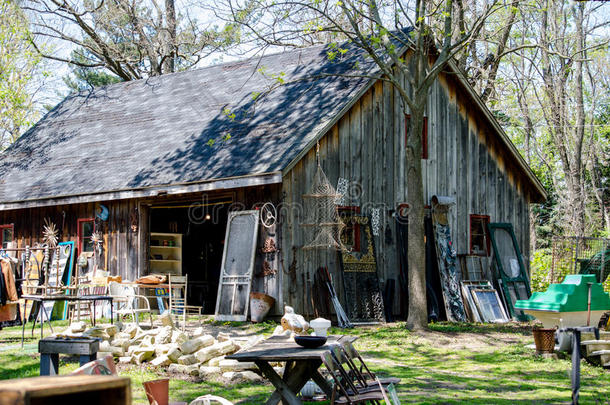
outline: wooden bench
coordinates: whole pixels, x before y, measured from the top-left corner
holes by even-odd
[[[74,354],[79,355],[79,362],[81,366],[91,361],[96,360],[99,347],[99,339],[95,338],[61,339],[62,338],[45,338],[40,340],[38,345],[40,356],[40,376],[58,375],[59,359],[59,354]]]

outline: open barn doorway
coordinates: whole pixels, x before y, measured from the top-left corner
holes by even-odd
[[[169,273],[188,276],[187,301],[189,305],[203,306],[203,314],[213,314],[215,308],[229,207],[232,202],[232,197],[186,201],[167,202],[150,206],[150,226],[149,273]]]

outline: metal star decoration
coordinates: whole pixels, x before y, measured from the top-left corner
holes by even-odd
[[[49,246],[53,248],[57,246],[58,240],[58,236],[59,232],[56,226],[49,218],[44,218],[43,235],[43,239],[45,243]]]

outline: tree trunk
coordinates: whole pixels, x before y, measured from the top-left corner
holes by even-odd
[[[408,272],[409,294],[409,310],[407,322],[407,328],[415,330],[427,329],[427,307],[426,284],[424,228],[424,203],[421,159],[422,147],[422,134],[425,100],[416,100],[416,104],[423,107],[418,110],[411,111],[411,118],[409,122],[407,146],[407,171],[405,175],[407,183],[407,201],[410,207],[408,233]]]
[[[174,0],[165,0],[166,21],[167,25],[166,29],[168,33],[166,46],[167,50],[164,56],[165,57],[163,69],[164,73],[171,73],[175,71],[175,61],[177,52],[176,47],[176,17]]]

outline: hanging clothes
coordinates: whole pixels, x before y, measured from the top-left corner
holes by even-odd
[[[8,295],[6,287],[4,274],[1,270],[0,273],[0,307],[5,306],[8,300]]]
[[[8,301],[18,301],[18,297],[13,268],[11,262],[8,260],[2,260],[1,265],[2,274],[4,278],[4,282],[6,291],[6,296]]]
[[[20,324],[19,306],[16,302],[18,301],[18,297],[13,268],[9,259],[0,260],[0,328]]]

